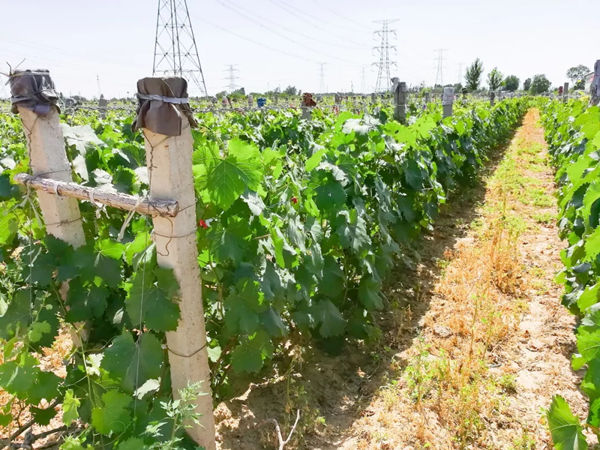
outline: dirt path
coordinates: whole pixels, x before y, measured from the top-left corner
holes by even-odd
[[[562,246],[555,225],[554,177],[549,167],[538,111],[530,110],[503,156],[499,151],[481,185],[465,191],[444,210],[434,228],[395,278],[386,295],[396,309],[379,317],[384,334],[380,343],[349,348],[339,357],[324,356],[316,350],[295,361],[281,377],[252,387],[244,397],[222,404],[217,411],[221,449],[275,448],[273,426],[263,421],[276,417],[287,431],[296,407],[302,411],[302,420],[293,442],[295,448],[328,449],[490,448],[523,449],[551,447],[542,409],[549,406],[552,394],[561,393],[580,417],[585,415],[586,400],[577,389],[578,377],[570,369],[569,358],[574,349],[573,319],[560,304],[561,288],[552,281],[561,266],[559,255]]]

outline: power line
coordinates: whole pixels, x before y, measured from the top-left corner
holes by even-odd
[[[319,25],[323,20],[323,17],[318,17],[308,13],[298,8],[294,5],[287,3],[282,0],[268,0],[273,4],[285,11],[294,17],[302,21],[302,24],[307,24],[314,28],[321,30],[333,36],[330,26],[326,27]],[[325,42],[325,44],[333,45],[346,48],[369,48],[369,47],[359,42],[352,40],[345,36],[337,36],[337,39],[344,42],[344,44],[338,44],[331,42]],[[350,30],[351,33],[356,34],[357,30]],[[354,46],[350,46],[346,43],[352,43]]]
[[[354,20],[340,13],[340,11],[337,11],[329,7],[325,4],[325,2],[317,0],[313,0],[314,4],[315,3],[334,14],[335,16],[344,20],[349,23],[353,23],[353,26],[358,26],[360,29],[360,31],[365,32],[364,28],[365,24]]]
[[[389,89],[391,82],[391,78],[390,65],[396,65],[396,63],[390,60],[390,50],[396,51],[396,47],[389,44],[389,34],[392,33],[396,37],[396,31],[389,28],[389,24],[397,20],[382,20],[375,22],[381,23],[382,27],[380,30],[376,30],[373,34],[377,37],[380,37],[380,44],[372,48],[379,53],[379,61],[372,64],[377,67],[378,73],[374,92],[383,92]]]
[[[256,40],[250,37],[248,37],[224,27],[220,25],[205,19],[199,19],[204,23],[215,28],[232,35],[242,40],[256,45],[268,50],[290,57],[300,60],[304,62],[308,61],[318,63],[319,61],[299,54],[280,49]]]
[[[262,28],[292,43],[301,47],[306,50],[309,50],[316,54],[325,56],[329,59],[334,59],[345,63],[349,65],[357,65],[354,61],[347,60],[336,55],[328,54],[307,46],[303,43],[284,34],[272,28],[272,25],[267,25],[258,19],[243,11],[239,6],[235,6],[225,0],[215,0],[226,8],[234,12],[244,18],[256,24]]]

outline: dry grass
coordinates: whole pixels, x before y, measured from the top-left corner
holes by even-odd
[[[431,395],[425,398],[425,406],[436,414],[440,423],[460,446],[484,436],[487,424],[481,418],[494,415],[501,405],[496,395],[498,387],[488,376],[488,366],[493,359],[493,352],[517,327],[523,304],[516,301],[522,293],[523,270],[516,245],[517,237],[515,229],[501,216],[487,218],[485,227],[475,245],[463,245],[452,255],[447,255],[451,262],[446,269],[444,276],[436,287],[434,294],[444,299],[443,307],[427,315],[425,325],[430,351],[429,365],[424,370],[431,374]],[[424,422],[418,429],[417,437],[422,444],[426,443],[431,431]],[[409,364],[410,370],[415,363],[414,357]]]

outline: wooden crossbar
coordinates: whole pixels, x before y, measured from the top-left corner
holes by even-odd
[[[73,182],[66,182],[40,177],[33,176],[25,173],[19,173],[14,176],[14,180],[19,183],[50,194],[90,201],[94,203],[98,203],[123,210],[132,211],[151,216],[170,217],[176,217],[179,211],[179,205],[177,201],[173,200],[162,200],[158,199],[144,198],[122,193],[114,193],[99,189],[80,185]]]

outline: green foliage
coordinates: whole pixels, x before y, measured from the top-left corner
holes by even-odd
[[[385,106],[377,116],[315,110],[311,121],[302,120],[298,111],[216,115],[208,113],[198,118],[202,132],[194,132],[193,168],[199,224],[197,241],[203,284],[208,350],[213,376],[211,387],[217,401],[244,390],[252,379],[267,373],[275,355],[283,356],[286,342],[298,336],[311,337],[323,348],[335,353],[349,339],[374,339],[378,334],[374,315],[389,306],[380,289],[395,261],[421,230],[429,227],[449,192],[473,180],[486,158],[486,151],[504,142],[527,108],[526,99],[502,100],[491,109],[485,102],[456,107],[454,116],[444,119],[438,106],[410,117],[408,127],[388,120],[393,110]],[[47,235],[36,219],[36,203],[25,198],[26,192],[7,182],[14,173],[26,170],[26,151],[19,121],[8,115],[0,124],[0,137],[6,158],[25,162],[1,168],[0,179],[0,254],[6,267],[0,278],[0,337],[6,351],[0,369],[0,385],[16,398],[30,403],[40,421],[48,421],[50,412],[38,407],[41,399],[63,403],[65,424],[78,419],[88,425],[79,438],[66,439],[63,448],[177,448],[184,445],[185,418],[190,419],[189,404],[172,400],[164,332],[175,329],[179,320],[178,286],[172,271],[158,267],[147,218],[135,218],[125,230],[122,242],[116,240],[127,213],[111,209],[99,216],[88,202],[80,205],[88,245],[76,249]],[[72,118],[74,124],[89,124],[100,141],[81,149],[74,144],[67,147],[69,159],[78,161],[73,178],[92,187],[109,178],[125,193],[143,195],[148,188],[142,139],[131,132],[131,119],[112,115],[105,119],[83,115]],[[65,380],[43,370],[32,352],[55,341],[60,323],[83,341],[67,358]],[[60,296],[63,283],[69,286],[67,298]]]
[[[524,82],[523,86],[523,90],[527,92],[528,91],[530,90],[531,85],[532,81],[531,78],[527,78]]]
[[[503,84],[504,87],[507,91],[512,92],[517,91],[519,87],[520,83],[520,81],[518,77],[514,75],[509,75],[504,79]]]
[[[534,76],[529,90],[531,94],[535,95],[544,93],[548,92],[551,85],[550,81],[543,74],[539,74]]]
[[[481,76],[483,72],[483,63],[478,57],[467,69],[465,75],[466,89],[471,92],[476,91],[479,87],[481,80]]]
[[[557,169],[556,178],[559,185],[559,228],[561,237],[567,240],[568,247],[560,253],[565,270],[556,278],[566,285],[562,303],[581,319],[576,331],[577,339],[577,354],[573,355],[572,364],[574,369],[588,368],[580,386],[589,399],[590,405],[586,424],[597,432],[600,422],[600,241],[600,192],[598,154],[600,150],[600,110],[597,106],[588,108],[584,102],[572,100],[566,103],[555,101],[544,104],[543,122],[546,129],[546,136],[553,163]],[[556,396],[549,412],[549,420],[555,445],[559,448],[587,448],[578,419],[572,416],[566,403],[562,398]]]
[[[578,65],[568,69],[566,75],[571,80],[574,89],[578,89],[577,85],[580,84],[584,80],[585,76],[592,72],[591,69],[584,65]]]
[[[588,448],[579,420],[572,414],[568,405],[562,397],[557,395],[553,397],[552,403],[547,415],[548,422],[555,448],[558,450],[584,450]]]
[[[490,71],[488,75],[487,80],[490,91],[495,91],[499,89],[502,85],[503,81],[503,76],[501,72],[495,67]]]

